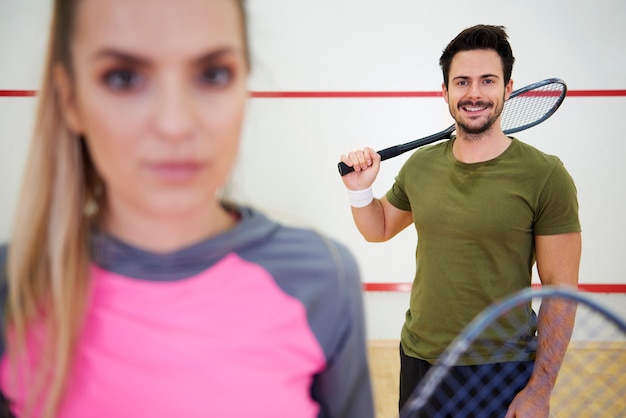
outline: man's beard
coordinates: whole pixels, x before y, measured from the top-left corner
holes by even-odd
[[[478,137],[492,129],[495,122],[498,121],[503,109],[503,105],[498,109],[496,109],[493,113],[483,124],[476,126],[470,126],[458,118],[456,121],[457,125],[457,130],[473,137]],[[493,107],[492,103],[482,102],[478,102],[474,103],[469,101],[461,102],[457,105],[459,112],[462,107],[484,107],[491,108]]]

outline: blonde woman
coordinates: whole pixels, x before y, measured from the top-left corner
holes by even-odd
[[[244,11],[241,0],[56,0],[54,7],[50,41],[34,135],[5,268],[1,265],[5,329],[0,366],[0,389],[12,414],[21,417],[309,417],[366,418],[374,415],[367,367],[360,282],[355,261],[346,248],[311,231],[279,225],[254,209],[226,203],[217,197],[235,161],[246,100],[249,64]]]

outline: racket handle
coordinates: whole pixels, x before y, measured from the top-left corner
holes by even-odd
[[[399,155],[405,151],[399,146],[393,146],[376,152],[381,156],[381,161],[392,158]],[[338,162],[338,170],[341,176],[343,176],[354,171],[353,167],[348,167],[344,162]]]
[[[344,176],[349,173],[354,171],[354,168],[352,167],[347,166],[345,163],[341,162],[339,162],[338,165],[338,169],[340,176]]]

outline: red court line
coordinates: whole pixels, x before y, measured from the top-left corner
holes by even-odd
[[[341,92],[337,91],[315,92],[299,91],[270,92],[257,91],[250,94],[254,98],[387,98],[410,97],[440,97],[442,92],[436,91],[416,91],[412,92],[408,91],[386,92]],[[567,96],[580,97],[622,97],[626,96],[626,90],[568,90]],[[364,283],[363,287],[365,291],[410,292],[411,288],[411,283]],[[600,293],[626,293],[626,284],[579,284],[579,290]],[[36,90],[0,90],[0,97],[29,97],[36,96]],[[535,287],[541,286],[539,285],[532,285]]]
[[[36,91],[34,90],[0,90],[0,97],[29,97],[36,96]]]
[[[626,96],[626,90],[568,90],[566,96],[579,97],[621,97]]]
[[[349,92],[333,91],[270,91],[254,91],[250,93],[252,98],[279,98],[283,99],[298,98],[418,98],[441,97],[441,91],[353,91]],[[626,90],[616,90],[568,90],[567,96],[576,97],[626,97]],[[37,90],[0,90],[0,97],[31,97],[36,96]]]
[[[261,91],[251,92],[251,97],[256,98],[418,98],[441,97],[442,93],[439,91],[377,91],[359,91],[348,92],[334,91],[320,91],[316,92],[306,91],[287,91],[279,92]],[[577,97],[622,97],[626,96],[626,90],[568,90],[566,96]],[[541,96],[548,95],[557,95],[561,92],[540,91],[533,94]]]
[[[394,283],[374,283],[370,282],[363,284],[363,290],[370,292],[410,292],[411,288],[411,283],[406,282]],[[596,293],[626,293],[626,284],[579,284],[577,288],[581,291]],[[532,287],[537,288],[541,287],[541,284],[533,284]]]
[[[337,91],[321,91],[317,92],[303,91],[269,92],[258,91],[250,93],[253,98],[382,98],[425,97],[441,97],[443,93],[436,91],[403,91],[387,92],[381,91],[377,92],[371,91],[370,92],[362,91],[343,92]]]

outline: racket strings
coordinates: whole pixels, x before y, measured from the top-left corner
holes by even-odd
[[[550,400],[551,416],[588,417],[626,416],[626,322],[607,314],[601,307],[570,298],[565,295],[545,297],[534,294],[520,301],[513,307],[492,310],[489,316],[477,317],[448,348],[418,386],[401,412],[401,418],[418,417],[468,417],[503,416],[513,396],[525,386],[532,370],[529,366],[529,351],[535,351],[536,340],[527,338],[536,334],[535,321],[527,319],[531,306],[536,312],[543,303],[558,301],[563,309],[576,310],[576,320],[572,336],[567,350]],[[472,364],[490,364],[490,368],[464,366],[468,361]]]
[[[501,124],[502,130],[506,133],[516,132],[525,128],[536,124],[548,117],[559,107],[565,96],[566,90],[565,84],[559,81],[555,81],[550,83],[538,86],[511,97],[505,103],[501,116]]]

